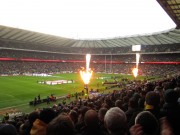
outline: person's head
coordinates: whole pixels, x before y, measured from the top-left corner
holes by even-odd
[[[134,99],[138,101],[141,96],[137,93],[134,93],[133,96]]]
[[[90,127],[94,128],[92,127],[97,127],[98,123],[98,113],[94,110],[88,110],[85,115],[84,119],[86,126]]]
[[[80,109],[80,121],[84,121],[84,117],[86,112],[88,111],[88,107],[84,106]]]
[[[159,94],[153,91],[151,91],[147,93],[145,99],[146,104],[150,105],[154,107],[155,107],[159,106],[160,102],[160,98]]]
[[[74,123],[75,125],[78,121],[78,115],[76,111],[75,110],[71,110],[69,113],[69,115],[71,119]]]
[[[180,87],[175,87],[177,88],[173,88],[175,89],[173,90],[177,92],[179,97],[180,97]]]
[[[54,110],[50,108],[46,108],[42,110],[39,115],[39,119],[45,123],[47,124],[53,119],[56,117],[56,114]]]
[[[98,117],[101,122],[104,122],[104,117],[107,111],[107,108],[101,108],[98,112]]]
[[[134,98],[130,98],[128,105],[130,108],[138,108],[138,100],[137,100],[133,97]]]
[[[142,111],[144,112],[140,112],[136,117],[135,120],[135,124],[139,124],[143,127],[142,128],[144,135],[157,135],[159,130],[159,125],[158,121],[154,115],[148,111]]]
[[[129,99],[128,96],[124,96],[123,99],[123,103],[128,103]]]
[[[176,91],[172,89],[167,89],[169,90],[166,90],[164,94],[164,98],[166,103],[174,104],[175,102],[175,105],[178,101],[179,96],[177,91]]]
[[[126,134],[127,130],[127,119],[125,114],[124,111],[123,112],[120,108],[116,107],[114,107],[112,108],[107,111],[104,119],[105,125],[107,129],[110,134],[119,134],[123,135]]]
[[[163,85],[163,90],[165,91],[169,89],[173,89],[173,86],[171,82],[165,82]]]
[[[119,107],[121,110],[123,103],[123,101],[121,100],[116,100],[115,105],[115,107]]]
[[[17,135],[17,131],[15,127],[13,125],[9,124],[4,124],[0,125],[0,135]]]
[[[74,132],[75,130],[73,122],[69,116],[65,114],[60,114],[59,116],[54,119],[49,123],[46,131],[46,135],[74,135]]]
[[[28,119],[31,124],[33,124],[34,121],[39,118],[39,112],[38,111],[34,111],[32,112],[28,115]]]

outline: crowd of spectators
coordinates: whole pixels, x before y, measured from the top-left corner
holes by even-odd
[[[83,99],[82,97],[68,103],[61,103],[55,104],[49,108],[38,109],[26,115],[19,117],[14,117],[13,119],[9,119],[8,114],[4,119],[0,127],[0,134],[3,135],[31,135],[99,135],[161,135],[179,135],[180,133],[179,127],[180,117],[180,75],[177,75],[170,78],[166,78],[162,80],[158,80],[150,82],[146,80],[141,81],[137,80],[131,81],[126,79],[126,85],[120,90],[115,90],[107,94],[102,94],[96,97]]]
[[[80,68],[85,66],[85,55],[75,54],[67,54],[49,53],[37,52],[33,52],[14,50],[1,50],[0,57],[1,58],[15,58],[15,60],[11,61],[0,61],[0,75],[5,74],[10,75],[14,74],[35,73],[59,73],[68,71],[71,72],[78,72]],[[124,55],[92,55],[91,58],[91,63],[90,67],[96,72],[114,73],[131,74],[133,70],[131,69],[135,67],[135,60],[136,62],[135,54],[128,54]],[[139,73],[143,75],[153,75],[164,76],[169,74],[173,74],[179,72],[180,66],[180,65],[176,64],[172,65],[168,64],[144,64],[144,62],[180,62],[180,54],[178,53],[176,54],[141,54],[139,68],[140,72]],[[29,62],[21,60],[22,59],[27,59],[50,60],[61,60],[61,62],[33,62],[29,61]],[[113,62],[120,62],[115,64]],[[70,62],[67,61],[72,61]]]
[[[85,63],[63,63],[65,62],[60,63],[42,62],[32,62],[6,61],[0,61],[0,74],[3,75],[16,75],[31,74],[35,74],[35,73],[39,74],[44,73],[48,74],[63,73],[71,73],[80,72],[78,71],[82,68],[80,67],[85,67]],[[158,64],[153,65],[151,64],[140,64],[139,67],[139,73],[140,75],[153,76],[160,76],[160,77],[174,74],[179,73],[180,65],[168,65],[162,64],[164,65]],[[132,74],[132,70],[135,66],[135,64],[102,64],[92,63],[90,66],[95,73],[113,73],[128,74]]]

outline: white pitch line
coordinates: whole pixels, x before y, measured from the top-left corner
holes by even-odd
[[[0,110],[10,109],[11,108],[21,106],[28,105],[28,103],[24,104],[13,106],[2,108]]]

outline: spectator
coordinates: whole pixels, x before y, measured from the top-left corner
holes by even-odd
[[[65,114],[60,114],[59,116],[54,119],[48,124],[47,131],[46,135],[74,135],[75,133],[75,128],[73,122],[69,116]]]
[[[98,112],[99,123],[100,127],[102,130],[107,132],[107,130],[104,125],[105,125],[104,120],[105,115],[107,111],[107,108],[100,108]]]
[[[140,113],[139,113],[136,118],[135,120],[135,124],[138,124],[142,126],[143,135],[159,135],[159,125],[158,121],[153,114],[148,111],[144,111]]]
[[[82,131],[82,135],[104,135],[104,133],[100,128],[98,118],[98,113],[96,111],[92,110],[88,110],[86,113],[84,118],[85,122],[85,126],[83,130]]]
[[[164,117],[160,119],[161,127],[161,135],[175,135],[172,128],[171,127],[169,123],[166,118],[167,117]]]
[[[145,109],[146,111],[150,111],[158,120],[162,115],[160,111],[159,105],[160,103],[160,98],[159,94],[153,91],[151,91],[147,93],[145,99]]]
[[[84,118],[85,114],[88,110],[88,107],[85,106],[80,109],[80,113],[79,117],[78,122],[76,125],[77,132],[79,132],[80,133],[82,128],[86,125],[85,124]],[[80,100],[80,102],[81,102],[81,101]]]
[[[165,114],[167,120],[173,130],[173,131],[175,135],[179,135],[180,133],[179,127],[180,115],[180,107],[178,103],[178,99],[179,97],[177,91],[174,91],[173,89],[170,89],[166,90],[164,95],[165,103],[163,107],[163,110]]]
[[[129,122],[134,113],[136,113],[138,110],[138,104],[137,100],[133,97],[131,98],[130,99],[128,105],[128,109],[125,113],[127,118],[127,122]]]
[[[120,109],[118,107],[114,107],[109,110],[107,112],[104,119],[106,127],[110,135],[126,135],[127,133],[127,121],[125,113]]]
[[[55,118],[56,115],[55,114],[54,110],[53,110],[49,108],[45,109],[44,109],[40,112],[39,119],[36,119],[34,123],[33,122],[33,126],[30,132],[31,135],[46,135],[46,131],[47,125],[51,120]]]
[[[120,109],[124,108],[122,107],[123,103],[122,100],[116,100],[115,105],[115,107],[119,107]]]
[[[9,124],[1,124],[0,127],[0,135],[17,135],[17,131],[15,127],[13,125]]]
[[[21,126],[21,133],[26,135],[30,135],[30,131],[32,127],[35,120],[39,118],[39,112],[38,111],[34,111],[30,113],[28,117],[28,120],[22,125]]]
[[[69,116],[73,122],[75,126],[77,124],[78,120],[78,115],[76,111],[75,110],[71,110],[69,114]]]

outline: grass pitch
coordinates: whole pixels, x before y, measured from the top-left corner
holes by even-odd
[[[29,106],[29,101],[33,101],[35,96],[36,98],[39,94],[41,95],[41,99],[45,98],[50,95],[53,94],[58,97],[58,96],[62,96],[73,93],[82,91],[84,88],[83,82],[81,79],[80,75],[77,73],[73,73],[69,74],[56,74],[48,77],[28,76],[1,76],[0,79],[0,111],[10,109],[18,109],[19,111],[28,112],[36,108],[32,106]],[[97,79],[99,77],[108,77],[106,78],[109,81],[113,81],[110,76],[120,76],[128,78],[134,78],[131,76],[124,76],[116,74],[117,75],[111,74],[93,74],[90,84],[88,85],[89,89],[97,89],[104,90],[106,86],[102,86],[102,82],[106,79]],[[52,81],[54,80],[72,80],[76,81],[72,84],[63,84],[53,85],[41,84],[37,82],[39,81]],[[138,78],[143,80],[143,77]],[[37,106],[40,107],[44,105],[42,105]],[[96,85],[99,84],[99,87]]]

